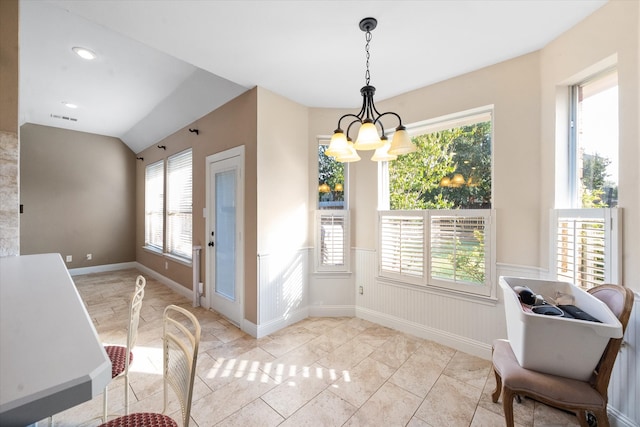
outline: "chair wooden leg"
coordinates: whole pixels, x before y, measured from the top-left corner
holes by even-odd
[[[513,401],[515,395],[508,387],[503,387],[503,406],[505,421],[507,427],[514,427]]]
[[[606,409],[602,410],[596,411],[593,411],[593,414],[596,418],[598,427],[610,427],[610,424],[608,419],[608,415]]]
[[[588,421],[587,419],[587,415],[586,411],[582,410],[578,410],[580,411],[577,411],[576,416],[581,427],[589,427]]]
[[[501,393],[502,389],[502,381],[500,376],[494,368],[495,379],[496,381],[496,387],[492,394],[492,399],[493,403],[497,403]]]

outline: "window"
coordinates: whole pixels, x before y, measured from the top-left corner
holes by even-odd
[[[346,209],[346,202],[345,193],[346,189],[345,172],[345,164],[338,161],[334,158],[324,154],[328,147],[328,141],[318,145],[318,209]]]
[[[379,273],[381,277],[418,285],[437,287],[479,295],[489,296],[493,293],[491,261],[492,257],[491,243],[491,210],[463,210],[379,211],[379,240],[380,244]]]
[[[569,192],[571,199],[570,206],[585,208],[617,207],[618,191],[618,91],[617,74],[615,70],[603,73],[582,83],[570,87],[570,119]]]
[[[145,246],[157,251],[163,252],[164,247],[163,243],[164,237],[163,231],[164,227],[164,162],[160,161],[149,165],[145,169]]]
[[[319,141],[318,150],[318,210],[315,217],[315,266],[317,272],[349,272],[350,249],[349,236],[349,213],[347,209],[347,169],[344,163],[339,162],[333,158],[324,154],[329,145],[329,140]]]
[[[555,246],[553,251],[554,259],[553,265],[558,279],[575,284],[586,290],[594,286],[606,283],[617,283],[619,276],[620,266],[618,260],[620,239],[619,234],[619,208],[554,210],[551,223],[555,226],[553,242]]]
[[[488,106],[478,109],[433,120],[409,127],[413,142],[419,148],[416,152],[402,156],[393,161],[380,166],[380,199],[384,210],[379,211],[379,273],[380,277],[417,285],[435,287],[477,295],[494,296],[492,233],[491,215],[492,113]]]
[[[491,168],[492,114],[489,109],[483,108],[434,120],[409,127],[413,143],[419,148],[416,152],[401,156],[397,160],[383,164],[381,174],[381,187],[384,191],[380,198],[388,203],[383,209],[399,210],[420,209],[474,209],[491,207]]]
[[[167,159],[167,253],[183,258],[191,259],[192,254],[192,151],[193,150],[189,149],[172,156]]]
[[[617,283],[621,269],[620,246],[621,224],[619,220],[620,210],[616,208],[618,196],[618,94],[617,71],[610,69],[569,87],[569,110],[568,163],[564,175],[562,169],[558,176],[568,176],[568,201],[564,204],[575,209],[556,209],[552,211],[551,226],[551,267],[558,280],[567,281],[585,289],[604,283]],[[562,184],[557,187],[562,191]]]

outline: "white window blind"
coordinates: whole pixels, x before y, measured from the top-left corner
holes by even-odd
[[[149,165],[145,169],[145,245],[159,251],[163,250],[164,205],[164,161],[160,161]]]
[[[316,213],[316,252],[316,271],[348,271],[349,266],[348,263],[349,256],[348,211],[342,210],[331,211],[323,210]]]
[[[168,158],[167,165],[167,252],[182,258],[191,259],[192,255],[192,150],[188,149],[172,156]]]
[[[425,237],[424,230],[425,217],[421,214],[404,213],[397,211],[393,211],[380,216],[380,270],[395,278],[403,276],[422,279],[424,274]]]
[[[555,230],[555,235],[552,241],[555,247],[553,248],[555,269],[558,280],[567,281],[586,289],[605,283],[617,283],[620,269],[619,255],[619,209],[613,208],[595,209],[553,210],[553,222]]]
[[[478,210],[460,209],[461,210],[379,211],[379,276],[417,285],[438,287],[461,292],[489,296],[493,294],[493,278],[491,240],[492,242],[491,210],[483,209]]]

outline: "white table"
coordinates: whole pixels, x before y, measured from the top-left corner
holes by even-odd
[[[25,426],[91,399],[101,393],[111,380],[111,364],[82,301],[60,255],[56,254],[42,254],[0,258],[0,426]]]

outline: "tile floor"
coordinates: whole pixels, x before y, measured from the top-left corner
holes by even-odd
[[[501,403],[492,404],[490,395],[495,386],[490,362],[441,345],[356,318],[309,318],[264,338],[256,339],[244,333],[216,313],[200,308],[191,308],[191,302],[148,276],[139,329],[139,336],[130,373],[130,412],[162,411],[163,400],[161,369],[162,311],[167,304],[177,304],[193,310],[201,323],[202,331],[190,425],[198,427],[215,426],[430,426],[504,426]],[[128,302],[138,272],[134,269],[114,272],[75,276],[74,280],[103,343],[125,344]],[[526,399],[522,404],[514,404],[517,426],[578,426],[574,416]],[[86,421],[101,415],[102,395],[57,415],[53,419],[56,426],[96,426],[99,420]],[[122,413],[124,402],[124,381],[118,379],[109,386],[109,413]],[[173,401],[168,412],[178,419],[177,405]]]

